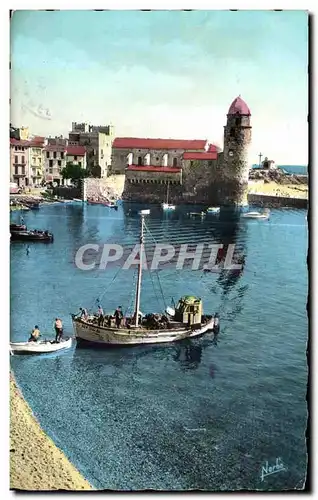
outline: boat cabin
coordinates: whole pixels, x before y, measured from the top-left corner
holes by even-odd
[[[193,296],[183,296],[179,301],[175,309],[175,313],[174,320],[180,322],[184,324],[193,325],[200,324],[203,312],[202,301],[201,299]]]

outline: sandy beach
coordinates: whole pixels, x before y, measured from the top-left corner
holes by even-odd
[[[250,180],[248,187],[248,193],[253,194],[262,194],[272,196],[274,196],[300,198],[308,199],[308,184],[282,184],[272,181],[267,183],[256,181]]]
[[[70,491],[89,490],[93,490],[92,486],[85,480],[77,470],[69,461],[62,452],[44,432],[41,428],[34,416],[29,406],[23,398],[19,390],[12,374],[10,376],[10,489],[15,489],[33,491],[72,490]]]

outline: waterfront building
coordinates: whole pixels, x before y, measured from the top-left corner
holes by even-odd
[[[30,185],[39,185],[43,182],[44,178],[44,148],[47,142],[45,137],[37,136],[33,136],[29,142],[29,161],[30,181]]]
[[[58,185],[66,185],[71,182],[68,180],[63,180],[61,173],[62,170],[66,165],[67,139],[66,139],[61,136],[53,138],[49,137],[46,145],[44,149],[44,160],[45,178],[45,182],[50,183],[55,183]]]
[[[17,183],[20,188],[26,187],[30,185],[29,154],[30,145],[29,141],[25,140],[10,138],[10,181]]]
[[[68,145],[66,151],[66,164],[69,163],[77,164],[78,165],[82,168],[86,169],[86,148],[83,146],[78,146]]]
[[[82,123],[72,122],[72,130],[69,134],[69,146],[84,146],[86,150],[86,159],[87,169],[96,177],[107,177],[111,163],[112,147],[114,136],[114,129],[113,125],[99,126],[91,125],[87,123]]]

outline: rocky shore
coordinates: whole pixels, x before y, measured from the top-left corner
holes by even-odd
[[[93,490],[92,486],[85,480],[74,466],[69,461],[62,452],[44,432],[35,418],[29,406],[23,398],[12,374],[10,374],[10,490],[41,491],[65,490],[74,491]]]

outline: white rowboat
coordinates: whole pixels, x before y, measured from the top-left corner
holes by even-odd
[[[72,338],[67,338],[69,339],[62,340],[58,343],[48,340],[33,342],[35,341],[27,342],[10,342],[10,354],[19,353],[30,354],[49,353],[70,348],[72,344]]]
[[[262,213],[256,212],[249,212],[243,215],[244,218],[259,219],[268,219],[270,214],[269,211],[267,212]]]

